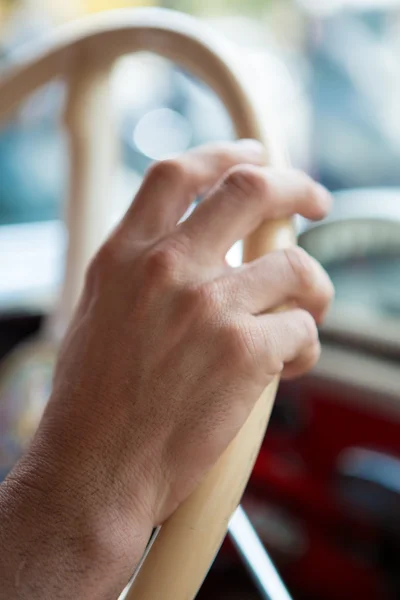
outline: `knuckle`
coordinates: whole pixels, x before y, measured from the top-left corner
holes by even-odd
[[[118,261],[119,252],[112,240],[107,240],[100,248],[90,262],[87,268],[85,277],[86,285],[90,286],[98,282],[98,280],[108,276],[114,269]]]
[[[316,323],[314,319],[310,313],[304,310],[299,310],[299,322],[300,326],[304,328],[305,334],[306,344],[315,344],[319,343],[319,336],[317,327]]]
[[[218,171],[227,171],[234,168],[235,161],[237,160],[236,148],[229,142],[223,142],[215,145],[214,147],[215,149],[213,157],[215,161],[215,165]]]
[[[310,371],[318,363],[321,353],[321,346],[318,340],[316,344],[310,345],[296,361],[290,365],[288,369],[284,373],[285,379],[292,379],[303,375]]]
[[[192,303],[201,312],[214,317],[219,311],[221,304],[221,296],[219,288],[215,282],[208,282],[190,289],[189,292]]]
[[[289,248],[284,250],[284,255],[289,269],[294,276],[296,282],[302,289],[306,291],[310,290],[314,287],[316,279],[315,264],[309,254],[301,248],[296,246],[296,247]]]
[[[182,256],[182,251],[178,244],[168,240],[168,242],[158,244],[145,254],[145,271],[147,279],[151,281],[169,282],[172,283],[178,280],[181,268]]]
[[[222,334],[223,344],[225,351],[232,359],[232,357],[236,360],[233,362],[238,362],[242,358],[243,350],[243,335],[238,325],[234,323],[230,323],[224,325],[222,329]]]
[[[186,171],[184,165],[177,159],[167,159],[153,164],[149,169],[147,174],[147,178],[166,185],[178,183],[186,178]]]
[[[269,375],[278,375],[283,371],[284,365],[283,361],[280,357],[281,353],[279,351],[279,341],[275,332],[271,330],[268,334],[264,335],[264,356],[266,356],[266,363],[267,371]]]
[[[256,199],[264,200],[269,193],[269,188],[267,179],[262,169],[249,165],[241,165],[231,169],[228,174],[225,181],[226,186],[233,195],[241,198],[250,196]]]
[[[323,316],[334,298],[334,288],[331,280],[319,263],[300,247],[294,247],[285,250],[284,253],[288,268],[294,279],[294,284],[301,295],[308,298]]]
[[[235,322],[224,325],[223,332],[224,350],[229,358],[230,364],[234,364],[236,369],[248,371],[255,369],[258,359],[258,342],[256,332],[249,327],[245,327],[241,324]]]

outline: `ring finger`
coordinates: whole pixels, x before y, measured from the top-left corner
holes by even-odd
[[[331,280],[321,265],[301,248],[295,247],[270,253],[251,263],[246,264],[223,277],[222,284],[229,292],[229,297],[234,298],[241,308],[254,315],[269,311],[281,305],[295,302],[300,307],[311,313],[316,321],[320,322],[328,310],[334,294],[334,290]]]

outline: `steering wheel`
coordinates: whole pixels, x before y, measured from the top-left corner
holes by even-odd
[[[287,158],[274,127],[274,119],[265,112],[266,98],[259,99],[246,78],[250,66],[244,62],[237,49],[217,37],[198,21],[175,12],[158,9],[142,9],[103,14],[60,29],[52,38],[39,45],[26,47],[18,54],[16,63],[0,80],[0,119],[6,117],[32,91],[56,77],[65,79],[68,86],[68,97],[65,118],[70,150],[70,178],[67,218],[69,237],[64,285],[58,306],[45,325],[44,337],[55,344],[65,330],[81,289],[86,265],[102,240],[106,229],[111,179],[117,155],[115,133],[112,122],[109,80],[114,61],[123,54],[144,50],[154,52],[173,61],[205,82],[216,92],[228,111],[238,138],[256,138],[264,144],[266,165],[287,166]],[[229,521],[240,501],[264,435],[278,384],[277,379],[265,390],[243,428],[192,496],[188,498],[163,526],[127,597],[142,600],[188,600],[194,598],[225,535]],[[250,261],[271,250],[294,244],[293,228],[287,221],[265,223],[244,242],[243,260]]]

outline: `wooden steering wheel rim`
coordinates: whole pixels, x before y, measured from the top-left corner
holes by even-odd
[[[7,115],[31,92],[55,77],[65,77],[69,85],[69,97],[66,112],[66,121],[71,150],[70,195],[68,206],[69,243],[65,283],[60,306],[52,323],[52,329],[63,331],[79,295],[87,262],[100,243],[103,233],[101,221],[107,213],[116,137],[110,116],[109,76],[114,60],[123,54],[144,50],[154,52],[175,62],[208,84],[219,96],[229,113],[238,138],[256,138],[265,145],[266,165],[287,166],[286,156],[275,136],[270,133],[273,120],[267,124],[249,85],[238,52],[194,19],[174,12],[160,9],[140,9],[103,14],[63,28],[43,44],[25,47],[18,55],[18,63],[0,79],[0,119]],[[189,600],[194,598],[225,535],[229,520],[239,502],[249,477],[267,425],[277,386],[277,380],[267,388],[240,432],[195,492],[164,525],[128,595],[129,600]],[[265,223],[244,242],[244,261],[253,260],[268,251],[294,243],[290,222]]]

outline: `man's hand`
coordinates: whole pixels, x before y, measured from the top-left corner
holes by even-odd
[[[314,366],[320,351],[316,324],[324,317],[333,293],[329,278],[316,261],[298,248],[274,252],[239,268],[228,267],[224,256],[235,242],[251,233],[263,220],[289,217],[297,213],[311,219],[323,218],[330,206],[330,195],[301,172],[262,168],[262,150],[254,141],[199,148],[178,158],[158,163],[150,169],[132,206],[90,265],[82,298],[61,349],[50,401],[31,450],[12,473],[3,490],[3,495],[29,499],[35,517],[32,532],[23,534],[34,553],[35,539],[48,546],[48,558],[22,553],[24,561],[18,573],[19,598],[111,598],[124,587],[154,525],[162,523],[194,489],[240,429],[263,390],[277,374],[292,378]],[[197,195],[208,195],[186,221],[177,224]],[[21,500],[14,500],[13,509],[7,509],[11,520]],[[281,305],[291,307],[282,312],[268,313]],[[41,572],[37,589],[29,582]]]

